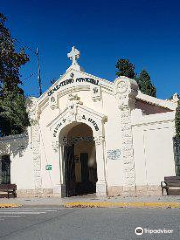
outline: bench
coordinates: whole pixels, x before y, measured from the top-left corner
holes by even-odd
[[[10,195],[10,193],[12,193],[14,198],[17,197],[16,191],[17,189],[17,185],[15,184],[0,184],[0,192],[7,192],[8,194],[8,199]]]
[[[170,188],[175,189],[180,189],[180,176],[171,176],[167,177],[164,177],[164,181],[161,182],[162,192],[162,196],[164,192],[164,188],[166,191],[168,196],[169,194],[169,190]]]

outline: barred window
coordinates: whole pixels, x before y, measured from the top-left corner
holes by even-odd
[[[9,155],[4,155],[3,157],[2,155],[1,170],[1,184],[10,184],[10,159]]]

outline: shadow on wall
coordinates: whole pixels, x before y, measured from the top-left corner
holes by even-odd
[[[0,156],[7,155],[12,155],[14,158],[18,153],[20,157],[21,156],[22,156],[24,151],[25,151],[29,144],[29,139],[28,135],[24,134],[20,134],[18,135],[13,135],[5,137],[1,137],[0,140]]]

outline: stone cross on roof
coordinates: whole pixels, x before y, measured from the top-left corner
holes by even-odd
[[[71,61],[72,59],[72,65],[78,65],[77,61],[76,60],[80,57],[80,53],[73,45],[71,52],[67,54],[68,57]]]

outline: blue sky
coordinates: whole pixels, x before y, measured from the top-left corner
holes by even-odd
[[[73,45],[80,50],[81,56],[79,63],[87,72],[111,81],[115,80],[115,64],[119,58],[128,58],[131,62],[135,64],[137,74],[144,68],[148,71],[157,89],[157,96],[160,98],[169,98],[172,94],[176,92],[180,93],[180,14],[179,15],[180,3],[178,0],[111,0],[92,0],[76,1],[69,0],[63,1],[59,0],[33,0],[29,1],[19,0],[7,0],[1,1],[0,11],[8,18],[7,24],[13,36],[26,45],[35,50],[39,46],[43,88],[43,92],[49,87],[52,79],[58,79],[61,74],[63,74],[70,64],[67,55]],[[21,70],[24,83],[23,87],[27,95],[38,96],[37,75],[37,68],[36,57],[31,51],[26,50],[30,57],[30,62],[25,65]]]

